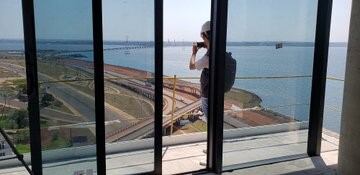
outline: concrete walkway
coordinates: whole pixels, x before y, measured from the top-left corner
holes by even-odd
[[[283,174],[291,173],[319,174],[319,172],[334,173],[337,164],[338,140],[337,136],[328,131],[324,132],[322,144],[322,157],[317,157],[309,158],[305,156],[306,148],[307,130],[294,131],[263,135],[239,138],[224,141],[224,161],[225,169],[230,167],[235,168],[243,168],[224,174],[252,174],[256,175]],[[199,163],[205,161],[206,156],[203,150],[207,147],[205,142],[176,146],[164,147],[163,152],[163,160],[164,174],[172,174],[198,170],[206,168]],[[109,175],[130,174],[151,171],[153,167],[153,150],[144,150],[141,151],[112,154],[107,156],[107,167]],[[53,163],[44,164],[44,170],[45,174],[60,175],[68,174],[71,175],[76,171],[96,170],[96,160],[94,156],[93,158],[84,158]],[[19,175],[26,174],[23,168],[0,169],[0,174],[13,175]],[[281,163],[272,163],[274,160],[281,161]],[[296,159],[293,159],[292,155],[298,155]]]

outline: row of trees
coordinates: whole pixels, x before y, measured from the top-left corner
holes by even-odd
[[[27,110],[23,109],[19,109],[21,110],[14,110],[11,112],[5,115],[3,115],[0,119],[0,127],[6,129],[22,129],[28,127],[29,123],[28,113]]]

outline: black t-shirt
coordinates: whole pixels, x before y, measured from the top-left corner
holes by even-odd
[[[200,79],[201,87],[201,97],[203,97],[208,98],[209,90],[209,70],[208,68],[204,68],[202,71]],[[208,50],[205,55],[208,56],[209,56],[209,50]],[[210,59],[209,62],[210,64]]]
[[[202,71],[200,80],[201,86],[201,96],[207,98],[208,98],[209,90],[209,69],[205,68]]]

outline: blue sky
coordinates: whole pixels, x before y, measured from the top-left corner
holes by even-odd
[[[228,27],[228,41],[304,41],[314,41],[315,34],[317,4],[316,1],[312,0],[229,0]]]
[[[36,33],[37,39],[74,39],[89,40],[93,38],[92,31],[92,9],[91,0],[35,0],[35,23]]]
[[[22,14],[21,9],[21,0],[1,0],[0,3],[0,38],[12,39],[16,39],[23,38]]]
[[[315,26],[314,10],[316,10],[316,5],[313,0],[229,0],[229,22],[228,41],[253,41],[276,40],[309,41],[313,40],[313,26]],[[36,4],[37,28],[38,38],[47,39],[53,38],[74,39],[89,39],[92,37],[91,14],[91,0],[78,1],[70,0],[35,0]],[[109,40],[125,40],[127,37],[130,40],[151,40],[153,36],[153,1],[149,0],[103,0],[104,39]],[[202,23],[210,18],[210,0],[164,0],[164,40],[190,41],[199,40],[199,31]],[[0,0],[0,38],[13,39],[18,39],[23,37],[22,31],[21,0]],[[342,42],[347,40],[348,33],[349,13],[351,6],[350,0],[334,0],[331,34],[331,41]]]
[[[105,40],[126,40],[127,38],[130,40],[144,40],[148,41],[154,39],[154,4],[152,0],[103,0],[103,32]]]

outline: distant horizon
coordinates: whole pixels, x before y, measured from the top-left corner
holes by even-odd
[[[317,4],[310,0],[301,1],[271,0],[245,0],[241,1],[231,0],[229,10],[228,36],[229,40],[253,41],[254,40],[258,41],[263,39],[276,40],[304,40],[308,41],[313,39],[313,28],[315,21],[314,11]],[[87,39],[92,36],[91,30],[87,30],[91,24],[91,3],[70,0],[58,1],[43,0],[38,3],[36,7],[37,17],[37,31],[42,34],[36,38],[75,38],[79,39],[83,38]],[[153,8],[148,8],[154,5],[152,2],[144,0],[103,0],[103,34],[106,41],[111,40],[115,37],[115,41],[124,40],[127,38],[137,41],[149,40],[154,37],[153,30]],[[172,0],[174,1],[164,2],[164,40],[193,41],[201,39],[199,34],[201,26],[204,22],[210,19],[210,8],[211,4],[209,0]],[[23,34],[21,0],[2,0],[0,7],[0,38],[9,39],[19,39],[23,38]],[[351,4],[351,0],[334,0],[331,27],[330,42],[346,42],[348,38]],[[141,13],[133,13],[133,9],[140,9]],[[55,8],[60,11],[65,13],[54,13]],[[77,18],[69,18],[69,16],[77,16]],[[274,12],[274,8],[279,9]],[[80,13],[78,9],[83,9]],[[260,13],[251,13],[256,11]],[[40,15],[45,13],[49,15]],[[259,20],[264,22],[258,23]],[[146,20],[143,16],[147,16]],[[140,25],[143,27],[135,27]],[[263,30],[265,26],[267,30]]]
[[[227,41],[227,43],[275,43],[273,42],[280,43],[314,43],[316,42],[308,41],[294,41],[286,40],[282,41],[274,40],[265,40],[263,41]],[[65,41],[63,42],[72,41],[76,41],[91,42],[94,40],[75,39],[41,39],[37,41],[47,41],[51,42],[52,41]],[[104,43],[109,42],[153,42],[155,41],[141,40],[104,40]],[[12,38],[0,38],[0,41],[15,41],[22,42],[23,40],[24,39]],[[175,39],[175,43],[192,43],[196,41],[189,41],[183,40],[185,41],[176,41]],[[167,41],[163,41],[163,43],[174,43],[174,40],[169,40],[171,41],[165,40]],[[332,42],[330,41],[329,43],[349,43],[347,42],[338,41]]]
[[[282,43],[284,47],[314,47],[314,42],[290,41],[246,41],[236,42],[230,41],[226,43],[226,46],[239,47],[272,47],[279,43]],[[63,40],[65,39],[56,40],[50,39],[52,40],[40,40],[40,46],[41,48],[41,43],[47,45],[45,44],[58,45],[90,45],[93,43],[92,40]],[[109,41],[104,41],[104,46],[108,46],[112,45],[115,46],[120,47],[128,45],[143,45],[149,47],[154,47],[154,41],[128,41],[120,40],[114,41],[116,40]],[[163,47],[191,47],[193,42],[191,41],[163,41]],[[0,39],[0,44],[2,43],[6,45],[7,43],[11,43],[19,45],[23,45],[24,40],[16,39]],[[348,43],[346,42],[330,42],[328,47],[347,47]],[[15,50],[19,50],[23,51],[25,48],[16,48],[14,49],[1,50],[4,51]]]

